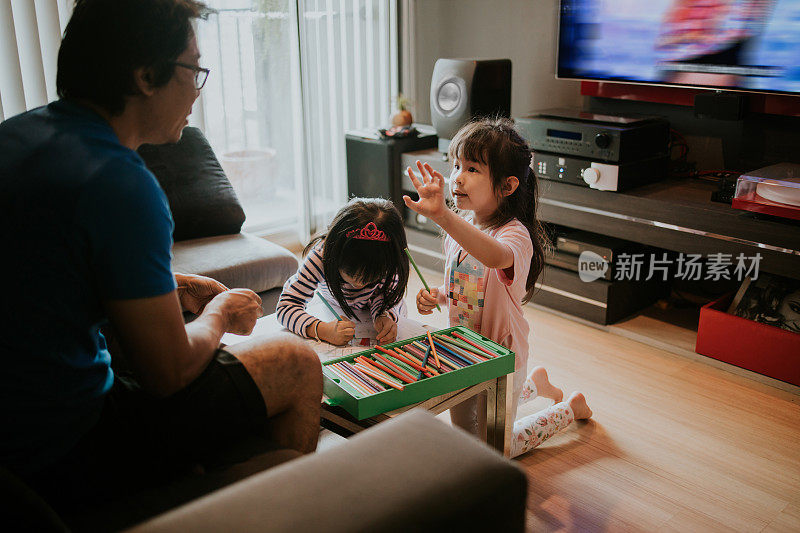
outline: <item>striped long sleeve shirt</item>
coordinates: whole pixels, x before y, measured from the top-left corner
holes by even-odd
[[[321,247],[319,246],[311,250],[304,260],[296,274],[287,280],[284,286],[277,305],[276,313],[278,321],[286,328],[298,335],[308,338],[306,327],[318,319],[306,312],[306,305],[313,298],[315,290],[330,303],[336,303],[336,299],[332,295],[324,278]],[[383,303],[382,290],[385,282],[378,282],[356,289],[344,282],[341,286],[347,303],[352,310],[368,310],[373,322],[378,316]],[[402,301],[391,309],[384,313],[397,323],[399,310],[403,305]],[[396,277],[391,283],[396,284],[398,281]]]

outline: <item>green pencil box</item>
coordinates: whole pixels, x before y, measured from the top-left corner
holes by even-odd
[[[356,357],[374,354],[377,350],[373,348],[323,363],[324,389],[327,404],[342,407],[356,419],[361,420],[435,397],[449,392],[458,390],[514,372],[515,366],[515,356],[514,352],[463,326],[456,326],[431,333],[446,334],[454,331],[500,355],[494,358],[459,369],[405,385],[404,390],[391,389],[366,396],[341,379],[326,366],[343,361],[352,362]],[[387,348],[401,347],[411,342],[426,339],[425,335],[384,345]]]

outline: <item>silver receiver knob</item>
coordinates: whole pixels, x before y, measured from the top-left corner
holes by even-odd
[[[598,133],[595,137],[595,143],[599,148],[604,149],[608,148],[610,145],[612,140],[611,136],[607,133]]]
[[[581,173],[582,177],[585,182],[590,185],[597,183],[600,177],[600,173],[598,169],[592,167],[584,169]]]

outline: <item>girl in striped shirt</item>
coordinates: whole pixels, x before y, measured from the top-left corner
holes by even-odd
[[[324,341],[336,345],[346,345],[355,335],[355,322],[371,321],[375,328],[378,344],[393,342],[396,338],[398,317],[407,315],[403,299],[409,275],[409,263],[404,251],[407,245],[401,215],[391,201],[377,198],[354,198],[337,213],[326,233],[312,240],[304,250],[304,260],[299,269],[285,284],[276,309],[277,318],[282,325],[300,336]],[[344,314],[341,319],[326,322],[306,312],[306,305],[313,297],[316,290],[328,302],[337,304]]]

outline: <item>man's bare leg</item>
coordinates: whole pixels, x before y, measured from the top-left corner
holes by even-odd
[[[323,387],[321,365],[318,357],[310,347],[290,334],[259,338],[226,347],[227,351],[240,360],[262,393],[267,409],[274,439],[280,445],[305,453],[313,452],[316,448],[319,434],[320,408]]]

